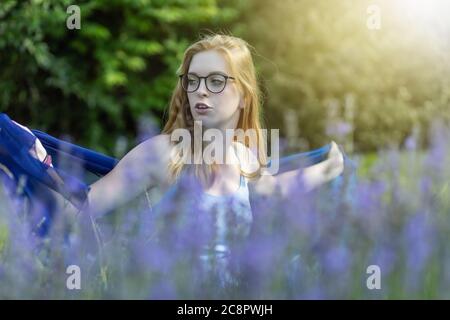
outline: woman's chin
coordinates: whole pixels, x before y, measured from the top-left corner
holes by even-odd
[[[196,115],[198,116],[194,117],[194,121],[196,121],[201,122],[202,128],[205,129],[216,128],[217,124],[217,123],[213,121],[210,117],[203,115]]]

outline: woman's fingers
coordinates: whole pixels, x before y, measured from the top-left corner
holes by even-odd
[[[47,153],[46,149],[43,146],[40,140],[36,137],[36,138],[35,142],[33,146],[29,151],[32,156],[42,162],[52,167],[51,158]],[[12,120],[12,122],[18,126],[32,135],[35,136],[30,129]]]
[[[344,158],[343,154],[336,143],[333,140],[331,143],[331,148],[328,155],[327,164],[326,168],[325,175],[331,179],[335,178],[336,177],[341,174],[344,168]]]

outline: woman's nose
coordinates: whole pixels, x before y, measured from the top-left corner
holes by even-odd
[[[207,96],[209,93],[207,88],[206,87],[206,79],[200,79],[199,87],[197,91],[197,93],[201,96]]]

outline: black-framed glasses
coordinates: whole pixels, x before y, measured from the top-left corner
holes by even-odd
[[[206,89],[212,93],[220,93],[225,89],[228,79],[234,80],[235,78],[221,74],[211,74],[205,77],[200,77],[194,74],[184,74],[179,76],[181,83],[182,88],[189,93],[195,92],[199,88],[201,79],[205,79]]]

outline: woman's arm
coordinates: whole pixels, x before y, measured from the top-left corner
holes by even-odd
[[[131,200],[144,191],[166,180],[166,172],[170,148],[171,147],[170,140],[168,135],[158,135],[141,143],[124,156],[115,167],[108,174],[91,185],[88,195],[87,200],[84,204],[83,210],[89,208],[94,217],[98,217],[111,210]],[[29,151],[30,155],[53,168],[50,158],[40,140],[36,137],[35,143]],[[61,195],[55,197],[63,209],[63,207],[69,212],[79,212],[78,205],[74,206]],[[28,132],[31,135],[35,136],[30,129],[18,123],[11,120],[15,125]],[[64,183],[55,171],[52,177]],[[0,169],[12,176],[11,172],[3,166]],[[54,191],[57,196],[59,191]]]
[[[286,196],[290,188],[301,182],[306,191],[310,191],[334,179],[342,173],[344,168],[344,160],[343,155],[334,141],[332,141],[327,160],[305,168],[288,171],[274,176],[270,175],[263,175],[256,181],[252,182],[254,190],[258,193],[268,195],[273,193],[277,189],[280,191],[282,196]]]
[[[90,212],[94,218],[98,218],[111,210],[132,200],[146,189],[153,187],[165,181],[166,177],[166,164],[168,163],[165,158],[169,154],[170,142],[168,136],[164,135],[159,135],[141,143],[124,156],[114,168],[113,170],[90,186],[87,204]]]

